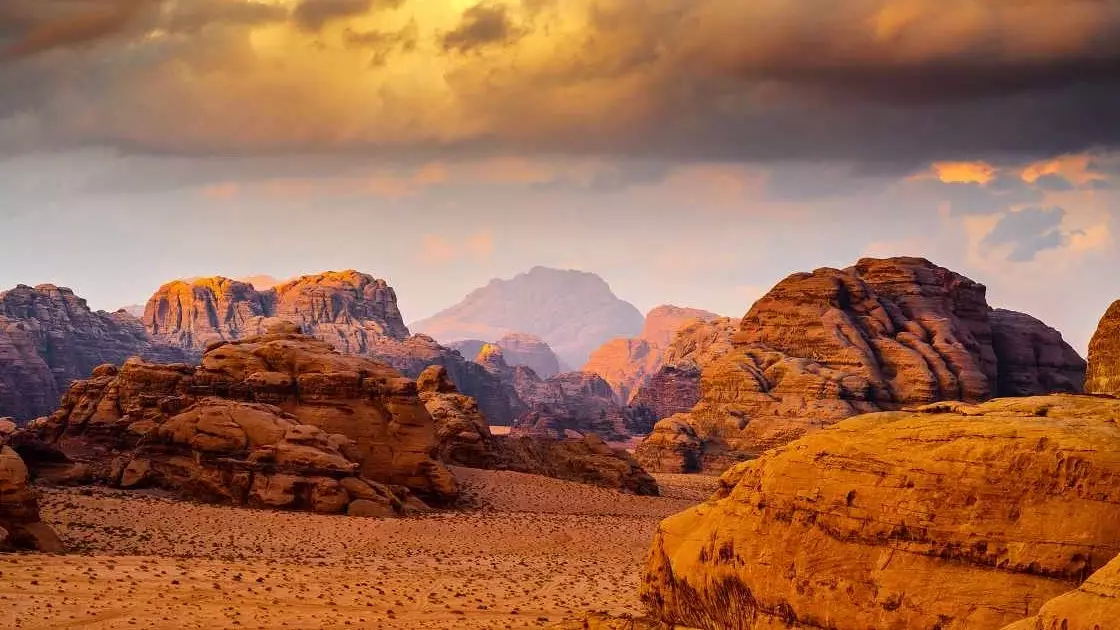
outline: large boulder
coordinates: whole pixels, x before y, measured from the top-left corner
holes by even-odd
[[[319,429],[356,468],[345,474],[392,486],[402,486],[436,502],[452,501],[458,492],[449,471],[436,458],[435,424],[418,396],[416,384],[385,364],[335,352],[328,343],[300,334],[293,324],[279,323],[265,335],[211,346],[203,355],[200,367],[152,364],[132,359],[119,370],[108,365],[95,371],[92,379],[75,383],[54,415],[32,424],[31,434],[93,470],[96,478],[116,483],[120,476],[113,470],[102,470],[118,457],[144,459],[137,450],[176,446],[166,450],[169,464],[175,464],[186,443],[192,456],[207,452],[241,461],[272,463],[257,451],[275,451],[280,458],[306,453],[309,463],[334,461],[334,452],[312,453],[294,445],[319,445],[318,438],[301,441],[289,434],[290,425]],[[185,437],[179,427],[199,426],[197,437]],[[338,478],[344,472],[333,464],[313,472],[331,471]],[[251,418],[252,431],[239,420]],[[297,430],[298,435],[308,434],[309,428]]]
[[[0,551],[19,550],[32,550],[53,553],[63,551],[63,543],[52,529],[41,521],[37,499],[31,487],[28,470],[18,453],[6,444],[16,429],[14,423],[0,419]]]
[[[1103,316],[1090,342],[1088,357],[1088,368],[1086,376],[1085,389],[1087,393],[1120,395],[1120,299],[1112,304]]]
[[[1104,630],[1115,627],[1120,621],[1120,556],[1093,575],[1077,589],[1056,598],[1046,603],[1035,617],[1024,620],[1008,626],[1003,630]]]
[[[439,459],[445,463],[474,468],[492,468],[496,462],[494,439],[487,421],[480,411],[478,404],[473,398],[459,393],[450,379],[446,369],[440,366],[433,366],[426,369],[419,377],[417,384],[420,397],[435,422]]]
[[[993,630],[1038,612],[1043,603],[1076,587],[1120,552],[1120,429],[1113,420],[1120,415],[1120,401],[1082,396],[1058,395],[990,401],[982,404],[940,403],[908,412],[877,413],[854,418],[808,436],[726,472],[716,495],[709,502],[664,521],[655,536],[642,586],[642,598],[653,616],[661,621],[700,628],[774,629],[792,627],[838,630],[937,628],[941,630]]]
[[[986,303],[984,286],[921,258],[865,259],[847,269],[820,269],[787,277],[749,310],[726,352],[710,354],[700,370],[700,401],[689,411],[687,421],[702,440],[717,442],[717,449],[752,456],[854,415],[949,400],[979,402],[1000,395],[1014,396],[1081,391],[1085,363],[1054,330],[1027,315],[992,309]]]
[[[175,348],[151,340],[138,319],[124,312],[110,313],[92,311],[86,302],[67,288],[45,284],[34,287],[22,285],[0,294],[0,416],[11,416],[22,422],[47,414],[56,409],[62,394],[73,380],[86,377],[94,367],[107,363],[120,364],[132,356],[142,356],[153,360],[178,361],[185,356]]]

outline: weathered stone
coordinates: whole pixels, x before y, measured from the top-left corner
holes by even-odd
[[[1115,627],[1120,619],[1120,556],[1094,574],[1077,589],[1047,602],[1036,617],[1030,618],[1008,626],[1003,630],[1105,630]]]
[[[21,458],[15,451],[0,440],[0,533],[0,551],[11,549],[24,549],[55,553],[63,551],[63,543],[51,528],[41,522],[37,500],[30,486],[28,470]]]
[[[1120,401],[1081,396],[1059,395],[989,401],[982,404],[940,403],[912,411],[863,415],[814,433],[727,472],[711,501],[662,522],[651,550],[641,595],[655,619],[703,628],[765,629],[791,627],[839,630],[938,628],[945,630],[993,630],[1038,611],[1044,602],[1075,587],[1120,551],[1120,431],[1113,419],[1120,415]]]
[[[1120,395],[1120,300],[1116,300],[1109,308],[1101,319],[1090,343],[1085,387],[1086,393]]]

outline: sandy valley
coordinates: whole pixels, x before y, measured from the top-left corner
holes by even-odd
[[[546,626],[595,608],[617,614],[640,612],[637,594],[642,564],[658,521],[706,498],[715,489],[715,477],[659,475],[664,497],[638,497],[589,486],[512,473],[455,468],[473,509],[404,519],[367,519],[210,506],[104,489],[45,489],[41,496],[43,515],[76,554],[68,555],[0,555],[0,626],[24,629],[166,627],[203,628],[521,628]]]

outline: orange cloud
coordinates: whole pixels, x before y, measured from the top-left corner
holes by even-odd
[[[237,183],[227,182],[206,187],[202,190],[202,194],[209,199],[220,200],[228,200],[238,196],[241,189]]]
[[[932,170],[935,177],[944,183],[972,183],[985,184],[993,180],[998,171],[993,165],[981,161],[973,162],[940,162],[932,164]]]
[[[418,263],[429,265],[440,265],[464,259],[485,260],[490,258],[494,251],[494,244],[493,235],[488,231],[479,231],[467,236],[460,244],[442,235],[429,233],[422,236],[420,248],[415,257]]]
[[[1025,181],[1033,183],[1038,179],[1046,175],[1060,175],[1071,182],[1081,185],[1085,184],[1092,180],[1107,179],[1106,175],[1093,171],[1092,166],[1092,157],[1087,154],[1072,154],[1032,163],[1023,169],[1020,176]]]

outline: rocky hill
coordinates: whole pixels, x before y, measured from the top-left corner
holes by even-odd
[[[641,331],[644,321],[639,311],[630,304],[616,297],[606,282],[592,273],[536,267],[509,280],[495,279],[486,286],[472,292],[461,302],[432,317],[412,324],[412,329],[432,336],[444,343],[475,339],[489,340],[498,339],[510,333],[527,333],[543,339],[567,366],[582,366],[591,352],[610,339],[635,336]]]
[[[96,366],[107,363],[120,364],[130,357],[139,356],[155,360],[172,361],[182,360],[185,356],[176,349],[150,339],[139,320],[121,310],[113,314],[92,311],[85,300],[78,297],[69,289],[46,284],[33,287],[22,285],[0,294],[0,416],[10,416],[25,421],[51,413],[57,406],[62,394],[73,380],[87,377]]]
[[[646,384],[664,363],[664,355],[679,330],[694,322],[704,322],[718,319],[718,315],[703,310],[664,305],[651,310],[646,317],[642,332],[637,338],[619,338],[608,341],[593,352],[582,370],[598,374],[609,383],[621,402],[630,403],[641,386]]]
[[[680,469],[682,462],[669,455],[692,437],[672,435],[684,424],[689,425],[705,448],[695,459],[717,470],[736,460],[793,441],[804,434],[858,414],[949,400],[977,402],[994,397],[1082,391],[1085,363],[1056,331],[1028,315],[991,309],[986,302],[984,286],[921,258],[866,259],[847,269],[825,269],[791,275],[758,301],[741,321],[728,346],[720,344],[700,362],[700,401],[686,414],[663,426],[638,451],[639,460],[651,468]],[[672,392],[644,392],[642,400],[660,403],[659,415],[680,409],[657,401],[679,399],[682,379],[668,379]]]
[[[650,552],[641,595],[655,621],[687,627],[758,629],[784,627],[862,630],[869,628],[938,628],[944,630],[995,630],[1041,611],[1044,623],[1022,622],[1013,629],[1055,628],[1104,629],[1116,618],[1105,616],[1116,589],[1107,569],[1079,593],[1043,606],[1045,602],[1077,587],[1120,552],[1120,491],[1114,481],[1120,473],[1120,431],[1113,420],[1120,412],[1120,401],[1082,396],[1058,395],[1043,397],[1002,399],[980,404],[942,403],[911,411],[864,415],[815,433],[731,470],[721,479],[721,490],[708,502],[662,522]]]
[[[1090,343],[1085,388],[1086,392],[1099,394],[1120,395],[1120,299],[1111,305],[1100,321]]]
[[[319,512],[372,511],[376,502],[385,516],[401,509],[410,491],[438,504],[453,501],[457,494],[455,480],[436,458],[435,424],[418,397],[416,384],[384,364],[339,353],[320,340],[300,334],[297,326],[283,321],[259,336],[215,344],[203,355],[200,366],[152,364],[133,358],[119,370],[110,364],[96,369],[91,379],[74,383],[55,414],[31,423],[24,437],[72,462],[64,477],[129,488],[154,487],[167,489],[201,501],[313,510]],[[42,458],[31,458],[34,467]]]
[[[496,341],[467,340],[450,343],[448,347],[452,348],[468,359],[475,359],[488,343],[501,349],[505,362],[512,367],[524,366],[531,369],[542,378],[549,378],[561,372],[561,365],[559,359],[548,344],[538,337],[524,333],[512,333]]]

